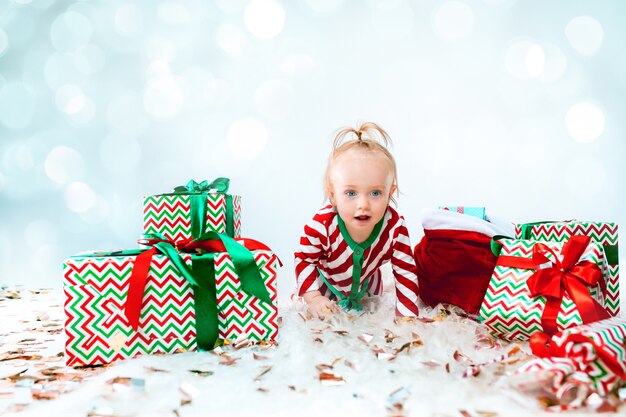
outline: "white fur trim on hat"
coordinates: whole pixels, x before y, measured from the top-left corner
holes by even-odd
[[[451,230],[461,230],[481,233],[490,237],[497,235],[501,235],[513,237],[515,232],[513,223],[491,216],[487,216],[489,221],[484,220],[468,215],[447,210],[435,209],[424,209],[422,213],[422,225],[424,229],[433,230],[440,230],[444,229]]]

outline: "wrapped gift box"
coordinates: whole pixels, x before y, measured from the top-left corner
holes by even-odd
[[[493,331],[506,339],[526,340],[535,332],[545,331],[550,333],[609,317],[604,307],[604,298],[608,281],[603,247],[584,236],[575,236],[566,243],[554,242],[539,242],[527,240],[505,239],[500,240],[502,247],[480,310],[480,319]]]
[[[206,232],[213,231],[238,238],[241,234],[241,196],[227,194],[229,184],[229,180],[225,178],[219,178],[210,183],[206,181],[198,183],[192,180],[185,186],[176,187],[172,193],[146,196],[143,202],[144,223],[143,230],[145,234],[159,233],[174,241],[196,238]]]
[[[207,253],[196,255],[177,252],[178,258],[158,253],[152,254],[146,269],[144,289],[130,284],[142,280],[133,275],[141,268],[133,270],[144,250],[79,254],[66,260],[63,267],[64,274],[66,353],[67,364],[73,366],[102,364],[139,355],[194,350],[198,348],[209,349],[215,346],[197,346],[200,333],[204,335],[212,328],[220,339],[274,340],[277,334],[276,279],[278,257],[268,250],[254,250],[250,252],[260,276],[260,285],[265,288],[269,303],[245,291],[229,252]],[[193,270],[203,289],[191,284],[183,269]],[[134,322],[130,311],[134,299],[136,314]],[[208,271],[207,276],[200,276],[202,271]]]
[[[605,396],[625,382],[626,362],[626,319],[613,317],[608,319],[562,331],[550,337],[546,335],[538,334],[531,339],[531,346],[534,354],[541,357],[525,364],[518,369],[517,373],[548,372],[553,375],[551,388],[556,393],[564,392],[568,385],[572,387],[583,387],[588,395],[594,392],[601,396]]]
[[[608,292],[605,302],[605,306],[611,316],[618,316],[620,311],[619,280],[618,241],[618,226],[616,223],[575,221],[540,222],[523,224],[516,224],[516,238],[548,241],[563,242],[575,235],[582,235],[589,236],[593,241],[603,245],[608,266],[609,282],[607,286]]]
[[[451,211],[472,216],[482,220],[486,220],[487,219],[485,211],[485,207],[480,207],[458,206],[440,206],[439,209]]]

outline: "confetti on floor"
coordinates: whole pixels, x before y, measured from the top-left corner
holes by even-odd
[[[59,290],[6,289],[0,289],[0,316],[3,324],[0,330],[0,416],[170,416],[215,415],[252,416],[280,415],[317,416],[390,416],[431,415],[441,417],[471,416],[554,415],[543,411],[552,399],[540,394],[528,395],[512,388],[508,381],[519,365],[529,358],[527,345],[502,341],[490,336],[481,325],[448,309],[423,309],[420,320],[394,320],[391,294],[366,303],[364,313],[356,315],[337,314],[325,321],[311,319],[299,303],[280,307],[281,324],[277,344],[252,344],[247,341],[233,341],[212,352],[187,352],[170,355],[145,356],[104,366],[73,368],[64,366],[63,297]],[[624,398],[616,397],[610,400],[591,398],[595,412],[621,410]]]

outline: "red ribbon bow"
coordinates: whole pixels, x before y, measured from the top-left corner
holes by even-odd
[[[570,238],[563,246],[562,250],[563,260],[559,261],[558,257],[549,247],[542,243],[536,243],[533,247],[533,253],[532,260],[518,257],[506,256],[500,256],[498,261],[499,265],[538,270],[526,281],[532,297],[544,296],[547,301],[541,319],[542,327],[546,333],[553,334],[558,331],[557,322],[557,317],[560,310],[563,297],[567,293],[576,305],[583,322],[588,323],[604,319],[610,317],[605,309],[591,296],[588,288],[600,284],[604,291],[604,284],[602,272],[596,264],[590,261],[579,261],[590,241],[588,236],[577,235]],[[553,255],[554,260],[550,260],[545,254],[549,252]]]
[[[596,358],[602,360],[611,371],[623,380],[626,380],[626,373],[623,366],[615,355],[603,342],[599,343],[595,342],[591,337],[578,333],[573,333],[567,336],[562,343],[557,345],[545,332],[540,332],[532,335],[530,339],[530,344],[533,354],[541,358],[552,357],[557,357],[577,359],[575,362],[580,370],[584,370],[589,361]],[[572,344],[581,344],[588,343],[593,347],[596,357],[588,357],[585,351],[581,351],[574,353]]]

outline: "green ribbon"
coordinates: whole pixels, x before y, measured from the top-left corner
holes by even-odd
[[[581,223],[574,220],[567,220],[565,221],[542,221],[522,224],[520,225],[521,229],[520,237],[523,239],[531,239],[532,233],[532,228],[537,225],[547,224],[562,223]],[[618,252],[618,245],[616,244],[614,245],[603,245],[606,259],[609,265],[619,265]]]
[[[194,309],[196,325],[196,342],[199,350],[211,350],[221,344],[218,340],[219,331],[218,328],[218,310],[215,283],[215,275],[213,263],[213,254],[203,255],[204,256],[191,255],[192,262],[191,268],[185,263],[180,255],[172,245],[166,242],[158,242],[154,246],[170,260],[185,279],[191,284],[194,295]]]
[[[206,180],[199,183],[192,179],[186,185],[175,187],[173,192],[163,195],[190,195],[191,236],[196,239],[204,233],[206,222],[207,200],[207,194],[212,191],[226,195],[226,233],[230,236],[234,237],[234,230],[233,197],[227,193],[230,183],[230,179],[223,177],[218,177],[210,183]]]
[[[612,266],[619,265],[618,247],[617,243],[616,245],[605,245],[604,248],[605,254],[607,261],[608,264]]]
[[[198,349],[203,350],[211,350],[223,342],[219,339],[218,318],[218,313],[214,261],[215,252],[207,252],[200,247],[194,249],[200,254],[192,254],[192,273],[197,282],[194,287],[194,298],[196,317],[196,330]],[[192,242],[200,245],[204,241],[220,239],[230,257],[241,284],[242,289],[248,294],[255,296],[260,300],[271,305],[272,303],[269,293],[264,283],[255,261],[254,256],[250,250],[225,234],[208,231]]]
[[[200,254],[192,256],[192,271],[198,283],[194,290],[194,301],[196,308],[196,333],[198,341],[203,340],[202,344],[198,342],[199,350],[211,350],[215,347],[221,345],[222,340],[218,338],[219,333],[218,324],[218,313],[214,261],[214,253],[205,251],[200,248],[196,249]],[[260,300],[271,305],[272,301],[258,269],[252,252],[229,236],[209,230],[193,242],[197,242],[220,239],[230,257],[238,276],[243,290],[248,294],[255,296]]]
[[[504,235],[494,235],[491,240],[490,243],[490,247],[493,254],[498,258],[500,254],[502,249],[502,245],[499,240],[502,239],[511,239],[511,237]]]
[[[218,314],[214,261],[214,253],[196,256],[192,254],[192,268],[195,274],[198,278],[198,285],[193,287],[194,295],[194,305],[196,324],[196,333],[197,343],[199,350],[210,350],[222,344],[222,340],[219,337]]]
[[[532,229],[532,227],[536,225],[548,224],[559,223],[556,221],[540,221],[538,222],[526,223],[519,225],[521,227],[521,231],[520,238],[526,240],[527,240],[531,239]]]
[[[197,242],[220,239],[223,243],[226,250],[230,256],[244,291],[271,305],[272,303],[269,293],[264,283],[255,261],[254,256],[251,251],[227,235],[211,231],[209,231],[194,241]]]
[[[371,246],[378,236],[382,228],[384,217],[375,225],[372,232],[366,241],[360,244],[356,243],[349,234],[347,230],[344,222],[339,215],[337,215],[338,223],[341,235],[346,241],[348,245],[353,251],[352,260],[353,264],[351,288],[348,297],[332,286],[318,268],[319,275],[332,293],[338,298],[337,304],[345,311],[354,310],[358,312],[363,310],[360,301],[366,293],[369,283],[369,278],[364,281],[362,286],[360,280],[361,280],[363,260],[365,250]]]
[[[105,251],[97,251],[85,253],[81,253],[71,256],[71,258],[80,258],[103,257],[126,256],[135,256],[146,251],[148,249],[133,249],[129,250],[125,250]]]

